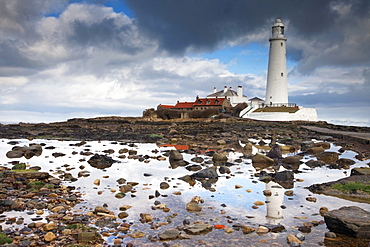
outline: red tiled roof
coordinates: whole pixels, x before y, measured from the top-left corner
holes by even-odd
[[[176,108],[192,108],[194,103],[195,102],[179,102],[173,107]]]
[[[170,105],[160,105],[161,107],[166,108],[173,108],[176,106]]]
[[[226,98],[199,98],[194,102],[194,106],[199,106],[216,105],[222,105],[225,99]]]

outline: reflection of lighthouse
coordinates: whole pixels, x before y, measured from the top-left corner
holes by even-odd
[[[266,195],[266,199],[267,213],[266,217],[268,220],[268,224],[278,225],[283,218],[282,210],[281,205],[283,204],[284,198],[284,188],[282,187],[278,184],[274,182],[270,182],[266,184],[266,191],[271,191],[271,195],[269,196]]]

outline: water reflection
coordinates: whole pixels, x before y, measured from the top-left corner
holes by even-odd
[[[274,225],[276,225],[280,224],[283,218],[282,207],[284,199],[284,188],[279,185],[278,183],[270,181],[269,183],[266,183],[266,189],[264,193],[266,197],[266,207],[267,213],[266,215],[267,223]]]

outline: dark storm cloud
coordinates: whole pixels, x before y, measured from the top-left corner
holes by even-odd
[[[311,1],[295,1],[289,0],[275,1],[261,0],[257,1],[237,0],[191,0],[183,1],[161,0],[156,1],[134,0],[125,0],[133,10],[139,26],[153,37],[160,41],[161,48],[175,54],[184,54],[189,48],[199,52],[212,50],[221,45],[260,31],[271,27],[271,21],[280,15],[289,28],[288,38],[290,42],[288,48],[289,58],[303,63],[299,67],[299,71],[305,73],[311,71],[321,65],[347,65],[351,63],[369,63],[370,50],[366,48],[370,42],[370,37],[366,31],[370,14],[370,1],[366,0],[338,1],[331,0]],[[268,43],[267,38],[260,41]]]
[[[301,30],[303,34],[308,35],[324,31],[333,24],[336,14],[329,10],[329,5],[331,1],[326,0],[322,1],[304,1],[294,2],[286,0],[284,1],[268,1],[264,0],[260,1],[232,0],[206,0],[200,1],[196,0],[180,1],[162,0],[156,1],[134,0],[127,0],[130,7],[132,7],[138,20],[140,26],[163,41],[163,48],[175,52],[180,52],[191,46],[199,48],[213,47],[225,41],[233,40],[248,33],[259,29],[265,25],[267,19],[275,18],[280,15],[285,19],[289,19]]]

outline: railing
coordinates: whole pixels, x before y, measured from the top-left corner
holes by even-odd
[[[297,107],[297,104],[295,103],[282,103],[268,104],[263,103],[259,104],[260,109],[261,108],[266,107]]]

